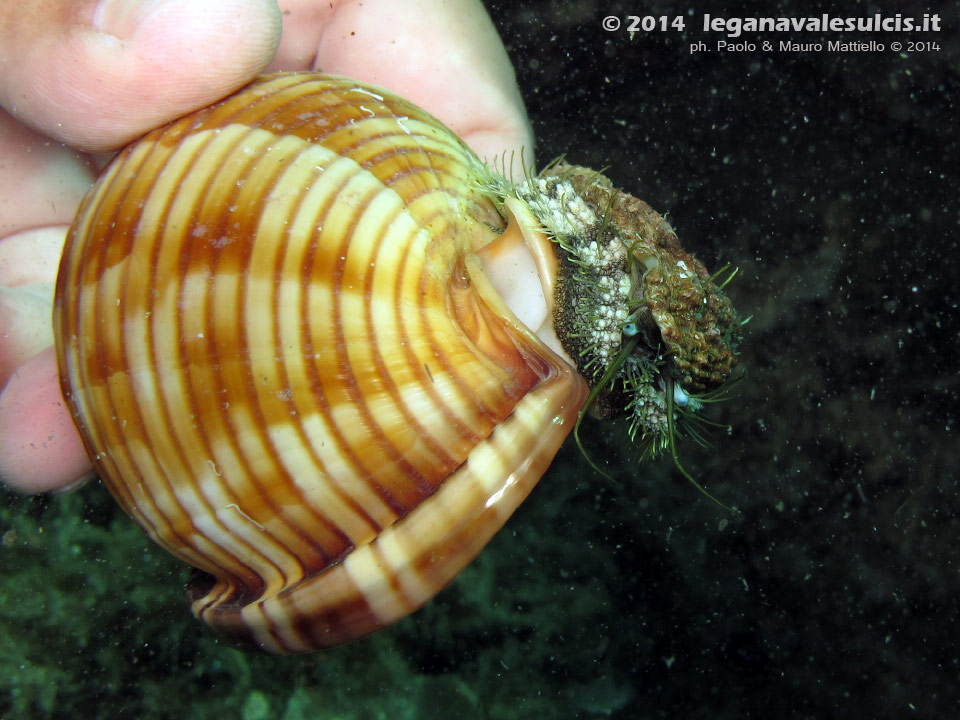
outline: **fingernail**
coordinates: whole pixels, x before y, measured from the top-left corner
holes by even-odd
[[[99,32],[122,39],[130,38],[147,17],[163,0],[100,0],[92,20],[93,27]]]

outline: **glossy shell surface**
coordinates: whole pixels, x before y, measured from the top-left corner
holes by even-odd
[[[475,180],[483,167],[459,139],[424,111],[377,88],[334,77],[295,73],[263,78],[223,101],[151,133],[124,150],[107,169],[82,206],[68,237],[57,289],[55,326],[64,392],[90,455],[108,488],[151,538],[198,569],[187,590],[194,614],[243,643],[274,652],[305,651],[349,641],[397,620],[426,602],[477,554],[534,486],[572,426],[588,391],[580,377],[516,320],[489,285],[472,253],[497,237],[505,221]]]

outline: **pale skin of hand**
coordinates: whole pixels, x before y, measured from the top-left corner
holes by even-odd
[[[423,106],[453,129],[488,162],[513,153],[530,165],[533,140],[507,55],[480,0],[368,0],[358,1],[292,0],[278,4],[273,0],[101,0],[36,0],[0,4],[0,386],[0,480],[27,493],[66,488],[90,476],[93,471],[60,392],[50,319],[55,278],[65,233],[77,206],[110,153],[151,128],[217,100],[262,72],[317,69],[380,85]]]

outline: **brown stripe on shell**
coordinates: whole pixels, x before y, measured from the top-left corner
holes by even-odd
[[[504,221],[477,184],[480,162],[448,131],[425,112],[380,90],[338,78],[293,74],[264,78],[232,97],[151,133],[119,155],[85,202],[69,234],[57,290],[55,322],[65,395],[106,486],[152,538],[203,572],[190,584],[193,611],[212,625],[265,649],[283,652],[335,645],[384,626],[423,604],[471,560],[531,489],[564,439],[586,394],[581,379],[513,318],[469,256],[494,238]]]
[[[143,377],[157,380],[138,395],[147,402],[149,418],[139,420],[147,434],[146,445],[167,450],[152,454],[165,463],[158,473],[170,483],[168,505],[177,508],[180,523],[189,528],[190,545],[204,543],[236,559],[233,563],[223,559],[212,564],[213,568],[241,563],[255,579],[256,586],[247,580],[243,585],[246,589],[280,587],[301,574],[290,563],[292,556],[283,550],[276,532],[262,539],[258,530],[264,523],[250,507],[252,498],[242,505],[236,501],[244,489],[225,487],[216,481],[227,471],[235,486],[244,483],[246,472],[230,472],[223,458],[207,454],[198,430],[205,426],[191,412],[190,379],[172,359],[188,349],[194,340],[183,336],[179,312],[183,286],[196,270],[185,264],[189,256],[185,248],[195,245],[196,228],[187,223],[195,205],[209,188],[233,188],[235,176],[247,176],[256,156],[237,158],[231,150],[237,144],[260,151],[271,141],[271,136],[235,126],[222,133],[196,133],[180,144],[157,177],[151,193],[144,198],[144,215],[138,237],[150,259],[147,265],[150,275],[137,304],[147,316],[145,335],[150,351]],[[182,149],[192,144],[199,146],[196,153],[183,153]],[[136,347],[136,333],[130,333],[128,345]],[[193,477],[194,483],[177,482],[180,477]],[[157,478],[156,469],[144,473]],[[229,277],[229,273],[220,273],[217,278]],[[135,287],[135,277],[127,288]],[[220,256],[230,258],[229,250]],[[194,310],[202,316],[202,307]]]
[[[299,503],[299,494],[290,490],[292,479],[273,443],[242,445],[236,441],[236,428],[231,427],[217,434],[219,446],[206,436],[202,453],[210,457],[227,455],[234,461],[228,475],[234,479],[232,488],[223,490],[236,498],[252,499],[261,513],[253,521],[265,527],[281,542],[283,554],[296,558],[300,566],[287,570],[294,574],[294,580],[322,568],[348,551],[352,544],[334,522],[308,504]],[[204,350],[194,366],[220,368],[223,364],[211,350],[217,347],[217,329],[222,326],[215,321],[211,313],[194,313],[208,323],[184,334],[188,338],[210,336],[210,343],[190,343]],[[199,416],[204,408],[217,405],[219,398],[202,398],[212,388],[227,387],[216,373],[209,381],[201,380],[193,382],[190,396],[193,400],[192,414]],[[268,283],[277,276],[276,263],[282,244],[274,246],[254,243],[253,248],[264,248],[275,257],[268,265],[268,259],[250,255],[246,262],[266,275]],[[215,263],[200,257],[199,285],[214,284],[226,275],[218,272]],[[256,425],[271,425],[276,421],[267,417],[265,405],[250,402],[247,406]],[[294,164],[278,163],[267,184],[278,185],[293,170]],[[217,427],[220,413],[215,411],[197,423],[197,430],[203,436],[206,427]],[[239,355],[248,356],[246,334],[241,327],[237,329]],[[261,474],[283,479],[267,488],[255,480]],[[271,355],[275,357],[281,354],[275,333],[264,346],[272,347]],[[187,322],[192,315],[189,303],[180,302],[181,318]],[[289,414],[288,402],[279,399],[275,413]],[[191,243],[209,253],[218,243]],[[215,198],[209,211],[199,213],[199,221],[211,215],[216,203]],[[255,463],[259,464],[257,474],[243,471]],[[244,303],[243,292],[250,286],[242,284],[238,304]],[[287,385],[281,374],[275,384],[281,388]],[[277,313],[270,311],[262,315],[268,320]]]

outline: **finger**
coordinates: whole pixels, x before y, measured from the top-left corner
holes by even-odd
[[[168,120],[220,98],[248,81],[269,63],[280,37],[280,16],[275,0],[158,0],[143,2],[132,0],[86,0],[64,3],[59,0],[36,0],[27,6],[10,2],[0,4],[0,42],[6,61],[0,73],[0,103],[20,120],[43,133],[85,150],[112,149]]]
[[[289,0],[283,3],[284,36],[271,69],[297,69],[312,60],[315,68],[383,86],[425,108],[462,137],[484,159],[498,162],[504,153],[516,153],[516,168],[520,167],[521,154],[528,166],[532,166],[533,138],[509,59],[491,20],[479,0],[411,0],[400,4],[392,0],[367,0],[360,2],[317,3],[310,0]]]
[[[93,181],[94,171],[87,157],[28,128],[0,109],[0,216],[0,237],[31,227],[56,223],[65,224],[70,222],[77,206]]]
[[[65,488],[81,480],[91,472],[92,468],[61,394],[54,349],[48,348],[20,367],[0,394],[0,479],[9,486],[24,492],[40,492]]]
[[[0,287],[0,337],[3,341],[0,345],[0,388],[1,390],[15,370],[27,360],[52,344],[53,339],[50,313],[54,286],[34,284],[15,289]]]
[[[55,281],[66,230],[65,226],[26,231],[0,241],[0,391],[17,368],[27,360],[53,343],[51,316]]]
[[[61,225],[29,230],[0,239],[0,286],[13,287],[35,283],[54,283],[56,279],[60,260],[65,240],[67,225]]]

